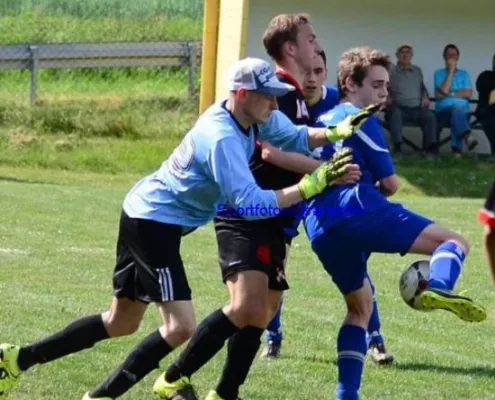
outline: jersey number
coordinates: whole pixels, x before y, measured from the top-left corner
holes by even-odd
[[[190,136],[186,136],[182,141],[180,145],[175,149],[171,156],[169,161],[170,171],[173,174],[180,177],[183,177],[184,173],[188,171],[191,167],[194,158],[195,150],[194,142]]]

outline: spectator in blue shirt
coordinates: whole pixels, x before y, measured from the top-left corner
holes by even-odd
[[[445,67],[435,71],[434,76],[434,81],[436,101],[436,110],[438,122],[442,126],[449,126],[452,134],[451,144],[453,153],[461,154],[462,149],[463,140],[468,150],[473,150],[479,143],[472,137],[469,119],[470,105],[469,100],[472,95],[472,84],[469,74],[466,70],[457,68],[459,57],[459,50],[457,46],[453,44],[449,44],[444,48],[443,57],[445,61]]]

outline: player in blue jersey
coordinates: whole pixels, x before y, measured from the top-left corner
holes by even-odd
[[[328,77],[327,61],[325,52],[321,51],[320,56],[314,60],[313,67],[310,72],[306,75],[304,85],[304,92],[311,120],[315,122],[321,116],[333,109],[339,102],[340,97],[338,91],[335,87],[324,84]],[[389,365],[394,361],[394,357],[388,352],[385,343],[384,338],[381,332],[381,322],[378,307],[378,303],[375,294],[375,288],[369,276],[368,275],[373,293],[373,310],[371,314],[367,331],[368,335],[369,348],[368,353],[374,363],[381,365]],[[313,156],[317,159],[321,159],[321,151],[323,147],[313,150]]]
[[[324,84],[328,79],[327,59],[325,51],[321,51],[318,56],[314,61],[311,69],[306,75],[304,81],[303,89],[310,117],[313,123],[317,120],[319,116],[329,111],[339,104],[339,96],[338,89],[333,86]]]
[[[483,307],[468,298],[454,294],[453,290],[470,247],[464,237],[443,227],[424,217],[410,211],[400,204],[390,202],[387,198],[396,192],[398,183],[392,160],[386,145],[382,128],[378,118],[372,117],[350,138],[324,147],[321,158],[326,159],[343,146],[352,147],[355,162],[360,165],[362,176],[358,183],[330,188],[309,201],[304,218],[305,228],[313,250],[342,294],[347,305],[347,313],[337,339],[338,363],[338,385],[336,393],[337,400],[358,399],[364,360],[367,351],[366,332],[373,307],[373,293],[367,274],[367,262],[371,253],[410,253],[430,255],[430,276],[427,288],[419,296],[419,307],[432,310],[441,309],[451,311],[464,321],[479,322],[486,319],[486,312]],[[354,48],[345,52],[339,61],[338,76],[341,104],[319,118],[318,124],[330,126],[347,118],[372,103],[385,103],[387,96],[389,58],[380,51],[367,48]]]
[[[336,127],[319,129],[293,125],[277,108],[277,97],[295,88],[279,81],[269,63],[258,59],[244,59],[234,64],[229,74],[229,98],[211,106],[198,120],[171,155],[158,170],[140,180],[125,197],[121,214],[117,248],[117,259],[113,277],[114,295],[109,311],[76,320],[64,329],[40,341],[24,346],[0,344],[0,399],[5,398],[24,372],[31,368],[92,347],[97,343],[110,338],[132,334],[137,330],[149,303],[156,303],[164,325],[141,341],[124,361],[101,385],[84,395],[84,400],[111,399],[118,398],[159,365],[160,360],[189,339],[196,327],[190,289],[180,254],[181,236],[212,220],[220,203],[228,203],[248,211],[254,204],[266,210],[286,207],[316,195],[353,167],[349,164],[353,154],[344,151],[310,175],[306,175],[295,185],[275,191],[260,189],[249,170],[248,161],[253,152],[256,137],[288,150],[306,153],[316,146],[350,136],[374,110],[366,111],[356,118],[350,118]],[[193,355],[194,366],[207,359],[226,338],[224,331],[234,333],[241,330],[234,324],[238,318],[235,307],[227,307],[214,314],[219,324],[215,340]],[[161,376],[154,385],[155,391],[166,398],[181,400],[197,399],[186,375],[167,383]],[[249,300],[256,310],[266,315],[268,287],[266,281],[253,279],[254,284],[264,283],[266,287]],[[244,215],[250,219],[266,218],[266,214],[251,211]],[[200,324],[196,336],[205,332]],[[266,269],[265,276],[274,272]],[[253,312],[253,318],[260,316]]]

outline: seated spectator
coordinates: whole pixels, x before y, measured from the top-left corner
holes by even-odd
[[[471,134],[470,120],[470,105],[469,100],[472,95],[472,84],[469,74],[466,70],[458,68],[459,50],[455,44],[449,44],[444,48],[443,57],[445,61],[445,67],[435,71],[434,76],[434,81],[436,101],[436,108],[437,120],[441,126],[450,127],[451,131],[451,144],[453,153],[458,154],[462,153],[462,142],[464,142],[468,150],[473,150],[478,144]]]
[[[478,95],[479,100],[475,115],[481,124],[486,135],[490,143],[492,155],[495,155],[495,54],[492,61],[492,70],[486,70],[479,75],[476,82],[476,86],[479,96]]]
[[[404,123],[411,123],[422,128],[423,135],[423,148],[427,154],[435,154],[437,151],[437,123],[435,115],[429,108],[430,102],[428,92],[424,84],[423,74],[421,69],[417,66],[411,63],[413,55],[413,48],[409,45],[402,45],[396,50],[397,65],[392,67],[390,76],[389,99],[387,108],[385,114],[386,121],[388,122],[395,153],[401,153],[402,132]]]

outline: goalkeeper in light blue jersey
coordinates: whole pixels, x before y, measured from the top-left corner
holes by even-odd
[[[0,399],[4,399],[28,369],[92,347],[97,343],[110,338],[129,335],[136,331],[149,304],[155,302],[163,319],[163,325],[141,341],[121,364],[98,386],[84,395],[84,400],[105,400],[119,398],[160,364],[162,359],[190,338],[196,327],[190,289],[180,253],[181,237],[192,230],[211,221],[216,214],[218,205],[223,202],[245,210],[264,208],[283,208],[314,196],[353,169],[351,151],[343,151],[312,174],[306,176],[297,184],[279,191],[263,190],[256,185],[247,163],[253,152],[256,137],[280,147],[307,154],[313,147],[350,136],[371,115],[369,110],[356,117],[350,118],[336,127],[315,129],[294,125],[277,110],[277,98],[294,88],[278,81],[270,65],[260,59],[244,59],[234,64],[229,75],[229,98],[210,107],[199,119],[172,154],[157,171],[142,179],[130,190],[123,203],[117,242],[117,258],[113,276],[113,301],[108,311],[80,318],[53,335],[25,346],[4,343],[0,345]],[[154,391],[165,398],[197,399],[186,375],[172,382],[165,382],[162,376],[155,384]],[[253,213],[244,213],[246,218],[267,218],[266,214]],[[235,319],[235,312],[224,316],[223,323]],[[266,313],[266,304],[261,304],[260,312]],[[210,347],[201,351],[211,351]]]

